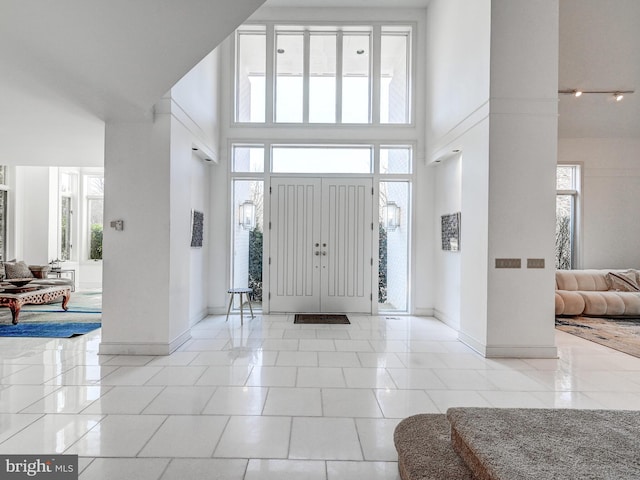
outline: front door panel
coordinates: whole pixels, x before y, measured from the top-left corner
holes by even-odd
[[[372,179],[294,178],[273,178],[271,187],[271,223],[270,310],[276,312],[355,312],[370,313],[372,308],[372,255]]]

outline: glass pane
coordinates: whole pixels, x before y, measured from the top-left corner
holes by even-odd
[[[378,296],[379,310],[386,311],[406,311],[408,307],[408,289],[409,241],[408,215],[410,202],[408,182],[380,182],[379,235],[379,267]]]
[[[343,39],[343,73],[342,96],[342,123],[370,123],[370,34],[344,34]]]
[[[104,195],[104,177],[92,176],[87,178],[87,195]]]
[[[102,259],[102,249],[103,227],[103,199],[89,199],[88,202],[90,233],[90,251],[89,258],[93,260]]]
[[[238,45],[236,79],[236,121],[241,122],[265,122],[265,102],[266,50],[266,36],[264,32],[239,32],[237,39]]]
[[[571,269],[573,265],[574,227],[574,195],[556,195],[556,239],[555,243],[556,263],[556,269]]]
[[[5,166],[0,166],[0,184],[6,184],[7,182],[6,173],[7,167]]]
[[[382,147],[380,150],[380,174],[406,174],[411,173],[411,149],[408,147]]]
[[[277,173],[371,173],[371,147],[327,147],[273,147],[272,154],[272,172]]]
[[[71,178],[70,174],[65,173],[61,173],[60,176],[60,193],[65,194],[67,194],[71,192],[72,185],[71,184]]]
[[[336,34],[311,34],[310,39],[310,68],[309,91],[309,123],[335,123],[336,79]]]
[[[557,190],[574,190],[576,187],[576,166],[557,166]]]
[[[60,227],[60,254],[59,259],[63,261],[67,261],[71,259],[71,197],[63,196],[61,200]]]
[[[252,302],[253,308],[261,307],[262,294],[263,223],[264,182],[260,181],[246,180],[237,180],[233,182],[234,192],[234,222],[233,229],[234,233],[233,252],[233,287],[248,287],[253,289]],[[238,298],[234,298],[237,308],[239,307]]]
[[[408,33],[385,34],[384,29],[381,38],[381,79],[380,102],[380,123],[409,123],[409,71],[408,67],[409,37]]]
[[[303,66],[304,38],[301,33],[276,33],[276,93],[275,106],[276,122],[299,123],[303,121]]]
[[[264,172],[264,147],[242,146],[233,146],[233,172]]]

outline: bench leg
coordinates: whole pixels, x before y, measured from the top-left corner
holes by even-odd
[[[224,321],[228,321],[229,316],[230,312],[233,302],[234,295],[232,294],[230,294],[230,299],[227,313],[226,320]]]
[[[67,305],[70,299],[70,294],[65,294],[63,295],[62,308],[65,311],[69,310]]]
[[[240,299],[240,307],[241,321],[241,325],[243,325],[243,293],[241,292],[239,293]]]
[[[247,295],[248,301],[251,313],[251,318],[255,318],[252,308],[251,301],[251,297],[248,293]]]
[[[20,313],[21,305],[17,305],[13,304],[14,305],[9,305],[12,315],[12,322],[14,325],[18,323],[19,313]]]

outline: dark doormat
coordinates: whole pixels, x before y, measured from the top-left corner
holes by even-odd
[[[294,324],[351,324],[346,315],[338,314],[296,314],[294,320]]]

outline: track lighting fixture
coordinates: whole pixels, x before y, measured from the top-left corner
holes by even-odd
[[[625,94],[630,94],[634,93],[634,90],[593,90],[571,89],[562,89],[557,91],[559,94],[572,95],[577,98],[582,96],[584,94],[598,94],[613,95],[616,102],[620,102],[624,97]]]

